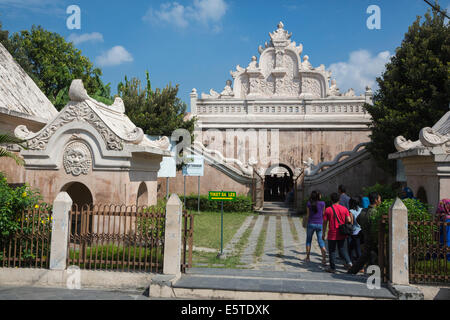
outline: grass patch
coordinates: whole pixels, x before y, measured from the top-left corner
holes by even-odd
[[[288,217],[289,224],[290,226],[290,230],[293,237],[294,241],[298,242],[299,241],[299,237],[297,231],[295,227],[294,222],[292,217]]]
[[[194,212],[194,246],[208,248],[216,249],[220,250],[221,240],[221,216],[220,212],[199,212],[201,213]],[[235,212],[224,213],[223,245],[225,249],[227,243],[231,240],[236,232],[248,216],[254,215],[253,213],[247,212],[240,213]]]
[[[277,216],[276,225],[276,247],[278,250],[278,257],[280,258],[283,254],[284,247],[283,242],[282,232],[281,221],[281,217],[279,216]]]
[[[255,263],[259,261],[260,257],[261,257],[264,250],[265,240],[266,240],[267,228],[269,220],[269,216],[265,216],[260,234],[259,235],[256,246],[254,255],[255,261]]]
[[[226,268],[233,269],[241,268],[239,269],[245,268],[245,264],[240,263],[240,258],[245,247],[248,242],[248,240],[254,226],[256,219],[253,219],[248,228],[244,232],[239,240],[236,244],[233,251],[232,255],[228,256],[224,259],[217,258],[217,253],[193,252],[193,264],[194,266],[199,263],[206,264],[208,265],[204,267]],[[219,264],[224,265],[219,267]]]
[[[161,265],[161,268],[163,262],[161,248],[146,248],[137,246],[135,247],[124,246],[111,244],[107,245],[90,246],[85,248],[85,259],[90,259],[91,263],[85,262],[83,264],[83,257],[80,257],[81,251],[77,249],[70,248],[69,255],[71,260],[70,265],[76,265],[83,269],[93,269],[110,270],[134,268],[139,269],[139,265],[144,269],[144,263],[146,264],[146,268],[150,268],[151,263],[157,263]],[[94,261],[96,257],[98,261]]]

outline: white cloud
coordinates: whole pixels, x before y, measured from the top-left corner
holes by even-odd
[[[159,10],[150,7],[146,14],[143,18],[143,20],[156,24],[164,23],[171,24],[179,28],[187,28],[192,23],[200,23],[204,25],[213,25],[211,29],[213,32],[217,32],[221,31],[220,22],[226,13],[228,6],[225,0],[194,0],[191,5],[187,5],[185,6],[176,2],[169,2],[161,4]]]
[[[56,0],[0,0],[0,8],[5,8],[10,9],[16,12],[19,11],[29,11],[37,13],[53,15],[54,14],[61,15],[65,13],[65,8],[63,8],[64,4],[60,1]]]
[[[352,87],[358,95],[364,93],[366,85],[368,85],[375,89],[377,88],[376,77],[379,77],[385,69],[385,64],[389,62],[392,55],[387,51],[380,52],[378,55],[374,56],[367,50],[359,50],[350,53],[349,61],[345,62],[332,63],[329,68],[333,73],[332,78],[336,79],[338,87],[339,87],[341,92],[345,92]]]
[[[93,33],[89,33],[83,34],[78,35],[74,33],[69,36],[67,40],[70,42],[72,42],[76,45],[86,42],[102,42],[104,41],[102,33],[94,32]]]
[[[132,56],[124,47],[120,46],[115,46],[106,52],[96,58],[97,64],[102,67],[107,66],[114,66],[119,65],[126,62],[130,62],[134,61]]]

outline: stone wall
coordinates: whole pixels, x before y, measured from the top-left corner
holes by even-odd
[[[204,177],[201,177],[200,184],[200,195],[208,195],[208,191],[217,191],[221,190],[228,191],[236,191],[238,195],[242,195],[251,196],[251,185],[245,185],[238,182],[216,169],[205,163]],[[184,191],[184,178],[181,171],[177,171],[177,178],[170,178],[169,184],[170,194],[175,193],[181,196]],[[186,177],[186,194],[189,195],[198,193],[198,177]],[[158,199],[163,199],[166,195],[166,178],[158,178]]]
[[[12,159],[0,159],[0,165],[1,171],[5,173],[9,183],[28,183],[31,187],[39,189],[44,198],[43,201],[50,203],[55,199],[56,195],[71,183],[76,182],[84,184],[90,191],[94,204],[117,204],[136,205],[139,187],[144,182],[148,191],[147,193],[148,197],[147,204],[150,205],[156,204],[157,198],[156,190],[157,184],[156,177],[156,173],[151,173],[152,177],[148,178],[150,173],[146,172],[139,172],[135,171],[131,173],[128,171],[117,172],[95,170],[86,175],[81,175],[77,177],[67,174],[62,170],[30,170],[16,164]]]
[[[313,190],[320,190],[323,196],[330,196],[330,194],[338,191],[338,186],[342,184],[346,187],[347,194],[354,196],[361,195],[364,187],[376,185],[376,183],[385,184],[390,184],[396,181],[394,177],[378,167],[373,159],[369,156],[363,160],[332,175],[315,184],[306,184],[300,195],[305,198],[308,198],[310,194]]]

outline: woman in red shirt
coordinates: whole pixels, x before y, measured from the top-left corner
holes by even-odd
[[[340,234],[338,230],[339,226],[347,222],[349,223],[353,223],[352,216],[346,207],[339,205],[339,196],[336,192],[331,195],[332,206],[327,208],[326,209],[323,216],[323,231],[322,236],[324,241],[327,228],[327,223],[329,227],[328,232],[328,244],[330,268],[325,271],[335,273],[336,271],[335,261],[336,251],[336,247],[337,247],[342,257],[344,257],[345,261],[344,268],[349,269],[352,265],[351,261],[346,250],[344,250],[344,243],[347,236]]]

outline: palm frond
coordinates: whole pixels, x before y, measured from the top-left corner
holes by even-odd
[[[0,147],[0,158],[3,157],[7,157],[12,159],[19,165],[24,165],[25,163],[23,159],[19,156],[9,151],[2,147]]]
[[[0,145],[5,144],[16,144],[25,149],[27,149],[27,147],[23,144],[25,141],[14,136],[7,134],[0,134]]]

